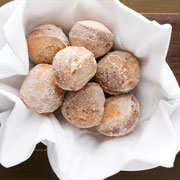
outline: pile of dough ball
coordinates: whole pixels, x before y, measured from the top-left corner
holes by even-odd
[[[35,28],[27,37],[27,42],[29,57],[36,65],[30,71],[24,81],[20,90],[20,97],[26,106],[34,112],[46,114],[51,113],[60,108],[63,115],[66,120],[73,125],[80,128],[91,128],[95,127],[98,132],[104,135],[114,137],[127,135],[135,129],[140,115],[140,103],[130,91],[136,87],[140,79],[140,66],[138,61],[134,55],[129,52],[118,50],[112,51],[114,35],[106,26],[99,22],[93,21],[79,21],[74,24],[69,33],[69,39],[61,28],[51,24],[46,24]]]

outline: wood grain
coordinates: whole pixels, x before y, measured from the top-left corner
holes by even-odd
[[[4,5],[6,3],[10,2],[12,0],[0,0],[0,6]]]
[[[141,13],[180,13],[180,0],[119,0],[123,3],[129,7]],[[6,3],[12,1],[10,0],[0,0],[0,6],[1,6]],[[108,0],[110,1],[112,0]]]
[[[50,165],[47,156],[47,152],[41,151],[42,152],[37,152],[35,151],[29,160],[26,161],[17,166],[10,168],[7,169],[1,166],[0,167],[0,180],[32,180],[36,179],[36,180],[40,179],[45,180],[51,180],[58,179],[50,167]]]
[[[123,3],[129,7],[141,13],[180,13],[180,0],[119,0]]]

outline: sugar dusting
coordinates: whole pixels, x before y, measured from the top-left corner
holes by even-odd
[[[61,27],[58,27],[52,24],[46,24],[42,25],[38,27],[35,28],[32,32],[39,30],[41,30],[41,33],[37,34],[37,36],[43,36],[44,34],[48,36],[50,36],[56,38],[60,40],[64,43],[65,46],[68,46],[69,44],[69,42]]]
[[[92,52],[95,56],[97,58],[104,55],[105,54],[112,48],[114,38],[112,33],[109,30],[109,29],[102,24],[98,22],[92,21],[78,21],[72,28],[70,31],[69,36],[70,41],[71,45],[76,46],[81,46],[86,48]]]
[[[52,64],[53,59],[56,53],[60,50],[68,46],[69,44],[69,42],[66,36],[60,27],[57,27],[51,24],[46,24],[36,28],[28,35],[27,39],[28,49],[29,55],[31,60],[37,64],[42,63],[47,63]]]
[[[138,101],[132,94],[128,93],[129,94],[121,94],[123,95],[109,97],[106,101],[105,105],[104,114],[103,118],[101,122],[97,127],[97,130],[102,134],[109,136],[123,136],[133,131],[138,121],[140,114],[140,106]]]
[[[65,97],[64,102],[62,106],[62,113],[67,121],[68,121],[72,124],[76,125],[77,127],[84,128],[88,128],[96,126],[99,124],[103,116],[105,100],[105,97],[102,89],[97,83],[91,82],[87,84],[80,90],[75,92],[69,92]]]
[[[97,67],[96,61],[93,54],[88,50],[82,47],[79,47],[71,46],[64,49],[57,53],[54,59],[53,63],[53,67],[56,78],[57,84],[62,88],[66,90],[70,90],[72,91],[81,89],[91,78],[95,75]]]
[[[115,51],[109,53],[103,58],[98,62],[98,66],[96,76],[96,81],[101,84],[101,85],[106,93],[117,95],[123,93],[129,92],[131,90],[138,84],[140,77],[140,68],[139,64],[137,60],[134,56],[127,52],[119,51]]]
[[[55,83],[55,78],[53,74],[53,69],[51,65],[43,64],[39,64],[34,67],[29,73],[25,79],[20,90],[20,96],[24,103],[33,111],[39,113],[47,113],[55,111],[62,103],[63,98],[64,94],[64,91],[58,87]]]

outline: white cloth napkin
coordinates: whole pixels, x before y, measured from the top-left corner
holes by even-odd
[[[18,164],[24,161],[30,157],[37,143],[41,142],[47,145],[47,152],[50,163],[54,171],[60,179],[97,179],[103,179],[123,170],[130,171],[150,169],[159,166],[172,167],[176,155],[180,149],[180,90],[177,82],[173,74],[165,61],[171,34],[171,25],[160,25],[154,21],[151,22],[144,17],[125,6],[117,0],[27,0],[16,0],[0,8],[0,118],[0,164],[6,167],[10,167]],[[76,128],[65,121],[62,117],[59,111],[49,116],[35,114],[28,109],[19,98],[19,89],[24,78],[30,68],[27,49],[26,36],[33,28],[44,23],[51,23],[61,26],[66,34],[77,20],[94,20],[102,22],[113,32],[115,37],[114,48],[118,50],[128,50],[138,57],[142,70],[142,75],[140,83],[133,92],[141,102],[141,115],[140,120],[134,132],[127,136],[116,138],[109,138],[89,130],[84,130]]]

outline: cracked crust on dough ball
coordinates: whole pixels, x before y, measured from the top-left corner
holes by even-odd
[[[132,90],[138,83],[140,79],[140,66],[135,56],[128,52],[122,51],[114,51],[109,53],[98,62],[97,72],[95,77],[96,81],[100,84],[104,91],[108,93],[113,95],[117,95],[122,93],[126,93]]]

